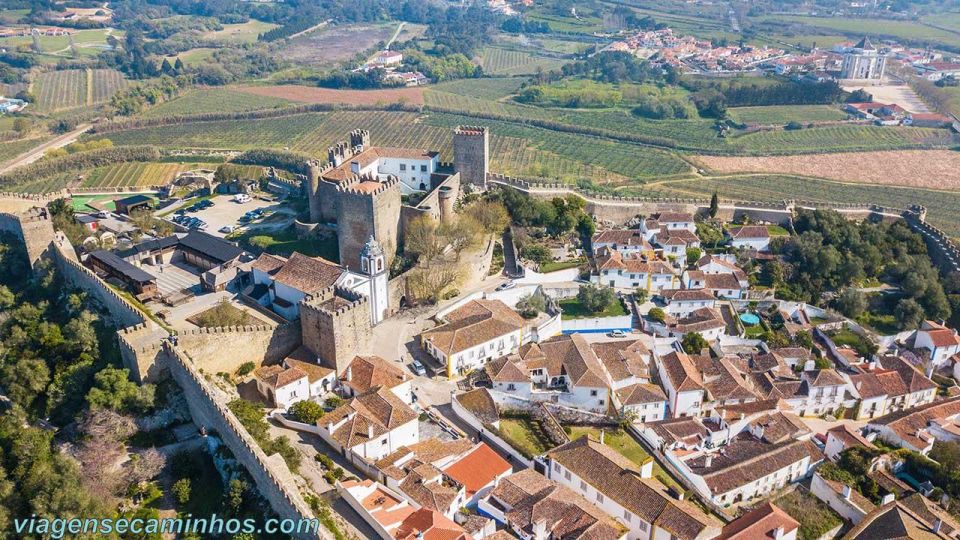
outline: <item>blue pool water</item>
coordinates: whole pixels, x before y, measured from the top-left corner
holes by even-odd
[[[744,313],[739,316],[740,320],[745,324],[752,326],[756,325],[760,323],[760,318],[756,314],[750,313]]]

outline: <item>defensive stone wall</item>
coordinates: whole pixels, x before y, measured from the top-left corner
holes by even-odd
[[[45,256],[55,237],[51,219],[46,208],[42,206],[28,207],[35,199],[18,199],[12,204],[7,206],[14,212],[6,213],[0,213],[0,230],[9,232],[21,240],[26,250],[27,256],[31,266]],[[42,205],[44,201],[36,200]]]
[[[117,327],[123,328],[146,323],[148,319],[138,308],[94,273],[75,259],[73,248],[65,238],[59,238],[51,251],[54,256],[54,261],[68,283],[87,292],[105,306],[111,318]]]
[[[280,455],[267,456],[226,405],[226,398],[197,371],[193,362],[185,351],[165,343],[162,353],[171,375],[184,392],[194,422],[210,431],[215,431],[233,453],[238,462],[246,468],[256,484],[258,493],[266,499],[280,518],[297,520],[314,518],[312,511],[297,488],[292,474]],[[321,526],[316,533],[299,533],[294,538],[303,539],[330,539],[334,536]]]
[[[268,364],[278,363],[301,344],[301,333],[300,324],[295,322],[274,327],[269,325],[200,328],[184,331],[180,330],[176,332],[179,347],[189,351],[192,358],[198,367],[207,373],[233,373],[244,363],[251,362],[259,366],[261,362]]]

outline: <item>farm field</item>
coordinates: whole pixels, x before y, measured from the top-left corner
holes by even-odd
[[[36,138],[11,141],[7,141],[0,144],[0,163],[3,163],[41,144],[47,140],[46,136],[40,138]]]
[[[33,86],[33,91],[37,98],[36,108],[40,111],[49,112],[81,106],[87,104],[87,70],[66,70],[45,72],[39,75]]]
[[[148,117],[159,117],[187,115],[214,112],[240,112],[281,107],[292,104],[288,101],[277,97],[263,96],[256,96],[229,88],[195,88],[172,100],[151,108],[142,115]]]
[[[92,76],[93,84],[91,90],[87,91],[91,99],[88,99],[88,103],[97,104],[109,101],[116,92],[127,86],[127,81],[119,71],[111,69],[92,69]]]
[[[769,125],[783,125],[790,122],[797,122],[801,123],[816,122],[839,121],[847,119],[848,115],[836,107],[827,105],[799,105],[797,106],[773,106],[739,107],[728,109],[728,115],[738,123]]]
[[[777,15],[763,17],[756,19],[765,22],[774,22],[797,23],[813,27],[831,30],[853,36],[860,36],[867,34],[874,36],[889,36],[893,38],[917,42],[939,43],[955,47],[960,47],[960,33],[940,29],[920,22],[883,19],[849,18],[843,17],[823,17],[792,15]]]
[[[822,127],[806,128],[799,130],[778,130],[757,132],[734,138],[733,143],[741,152],[751,155],[856,151],[866,151],[892,149],[925,148],[939,146],[949,146],[953,144],[950,131],[943,129],[904,127],[894,127],[851,125],[832,125]]]
[[[179,53],[178,55],[167,57],[172,66],[174,64],[176,59],[178,58],[185,64],[189,66],[196,65],[205,61],[210,58],[217,49],[216,48],[202,47],[198,47]]]
[[[109,187],[165,185],[171,182],[179,172],[205,167],[203,164],[191,163],[186,164],[172,163],[156,163],[128,162],[97,168],[86,175],[82,183],[82,187]]]
[[[498,100],[514,94],[527,79],[520,77],[513,78],[505,77],[503,78],[493,78],[463,79],[440,83],[427,87],[428,92],[440,92],[487,100]]]
[[[942,28],[946,28],[960,33],[960,12],[954,12],[952,13],[938,13],[938,14],[921,17],[921,21],[929,25]]]
[[[283,43],[278,53],[279,57],[298,66],[329,67],[334,64],[352,59],[358,54],[371,48],[379,42],[388,40],[397,28],[393,22],[384,24],[351,24],[326,27]]]
[[[527,11],[526,16],[528,20],[548,23],[552,32],[592,34],[603,30],[603,25],[601,19],[594,17],[582,17],[578,19],[573,19],[567,16],[561,16],[547,12],[546,7]]]
[[[928,220],[954,236],[960,236],[960,215],[956,212],[960,205],[960,192],[940,191],[909,187],[879,186],[855,183],[842,183],[833,181],[784,175],[768,175],[760,174],[667,181],[655,185],[620,189],[619,193],[623,195],[677,197],[698,197],[707,199],[716,191],[722,199],[777,202],[786,199],[846,203],[872,203],[895,208],[905,208],[916,203],[925,206],[928,211]]]
[[[492,75],[500,75],[505,76],[531,74],[535,73],[538,67],[546,71],[557,69],[567,61],[560,59],[535,55],[528,52],[497,47],[485,47],[480,54],[481,65],[485,73]]]
[[[417,87],[370,90],[347,90],[331,89],[299,85],[274,85],[272,86],[237,86],[232,89],[242,93],[258,96],[262,99],[280,99],[303,103],[339,103],[357,105],[371,105],[396,103],[423,104],[423,88]]]
[[[224,24],[222,29],[205,33],[202,37],[208,41],[216,41],[241,44],[252,43],[256,42],[259,35],[273,29],[278,27],[278,25],[252,19],[245,23],[233,24]]]
[[[92,29],[75,31],[72,36],[79,55],[83,57],[95,57],[101,52],[108,49],[107,37],[111,35],[122,40],[124,32],[111,28],[105,29]],[[65,35],[60,36],[40,36],[39,40],[42,53],[39,59],[47,63],[55,63],[64,58],[73,57],[70,48],[70,38]],[[32,38],[28,36],[17,36],[19,37],[0,38],[0,48],[5,46],[14,48],[18,45],[32,45]]]
[[[843,181],[853,181],[874,184],[918,187],[922,188],[960,190],[960,152],[948,150],[916,150],[912,151],[893,151],[798,155],[794,156],[754,157],[700,156],[694,158],[707,168],[720,173],[757,172],[814,176]]]

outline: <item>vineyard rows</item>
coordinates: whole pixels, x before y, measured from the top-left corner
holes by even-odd
[[[290,104],[289,100],[273,97],[256,95],[225,89],[192,89],[176,99],[161,104],[146,111],[144,117],[155,117],[176,116],[206,113],[213,111],[220,113],[240,112],[285,106]]]
[[[126,87],[127,82],[119,71],[111,69],[94,69],[92,72],[93,85],[92,98],[94,104],[103,103],[109,101],[116,92]]]
[[[538,67],[546,71],[557,69],[564,64],[565,60],[538,56],[527,52],[494,47],[487,47],[482,51],[481,65],[485,73],[492,75],[521,75],[535,73]]]
[[[791,122],[807,123],[812,122],[841,121],[847,119],[848,115],[836,107],[828,105],[791,105],[787,106],[773,106],[739,107],[727,109],[729,117],[739,123],[767,125],[777,125],[781,126]]]
[[[871,203],[901,208],[914,204],[927,206],[929,220],[952,235],[960,235],[960,216],[955,209],[960,208],[960,192],[938,191],[903,187],[848,184],[824,180],[778,175],[757,175],[670,181],[657,184],[656,189],[665,197],[697,197],[708,198],[715,190],[721,198],[760,201],[780,201],[791,198],[815,201],[849,203]],[[651,195],[646,185],[639,188],[625,188],[619,192],[625,195]]]
[[[494,101],[516,93],[525,79],[520,77],[506,78],[489,78],[461,79],[437,84],[429,87],[428,93],[434,91],[471,97]]]
[[[834,125],[807,129],[762,131],[734,138],[734,145],[751,155],[762,154],[851,151],[860,151],[911,148],[950,145],[952,141],[950,131],[942,129],[906,127],[893,127],[850,125]]]
[[[87,175],[82,184],[83,187],[108,187],[165,185],[172,182],[178,172],[199,168],[201,164],[191,163],[187,164],[171,163],[152,163],[130,162],[95,169]]]
[[[256,148],[282,148],[293,145],[297,140],[309,133],[325,121],[325,113],[311,113],[275,118],[244,120],[230,120],[181,124],[159,127],[143,128],[108,134],[99,138],[109,138],[117,145],[154,145],[167,148],[193,148],[246,150]]]
[[[34,85],[34,92],[37,97],[37,108],[42,111],[49,112],[57,110],[82,106],[87,103],[87,70],[75,69],[45,72],[39,75]]]

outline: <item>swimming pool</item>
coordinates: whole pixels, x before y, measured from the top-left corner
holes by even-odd
[[[757,325],[761,322],[759,316],[753,313],[744,313],[739,316],[740,320],[745,324],[751,326]]]

